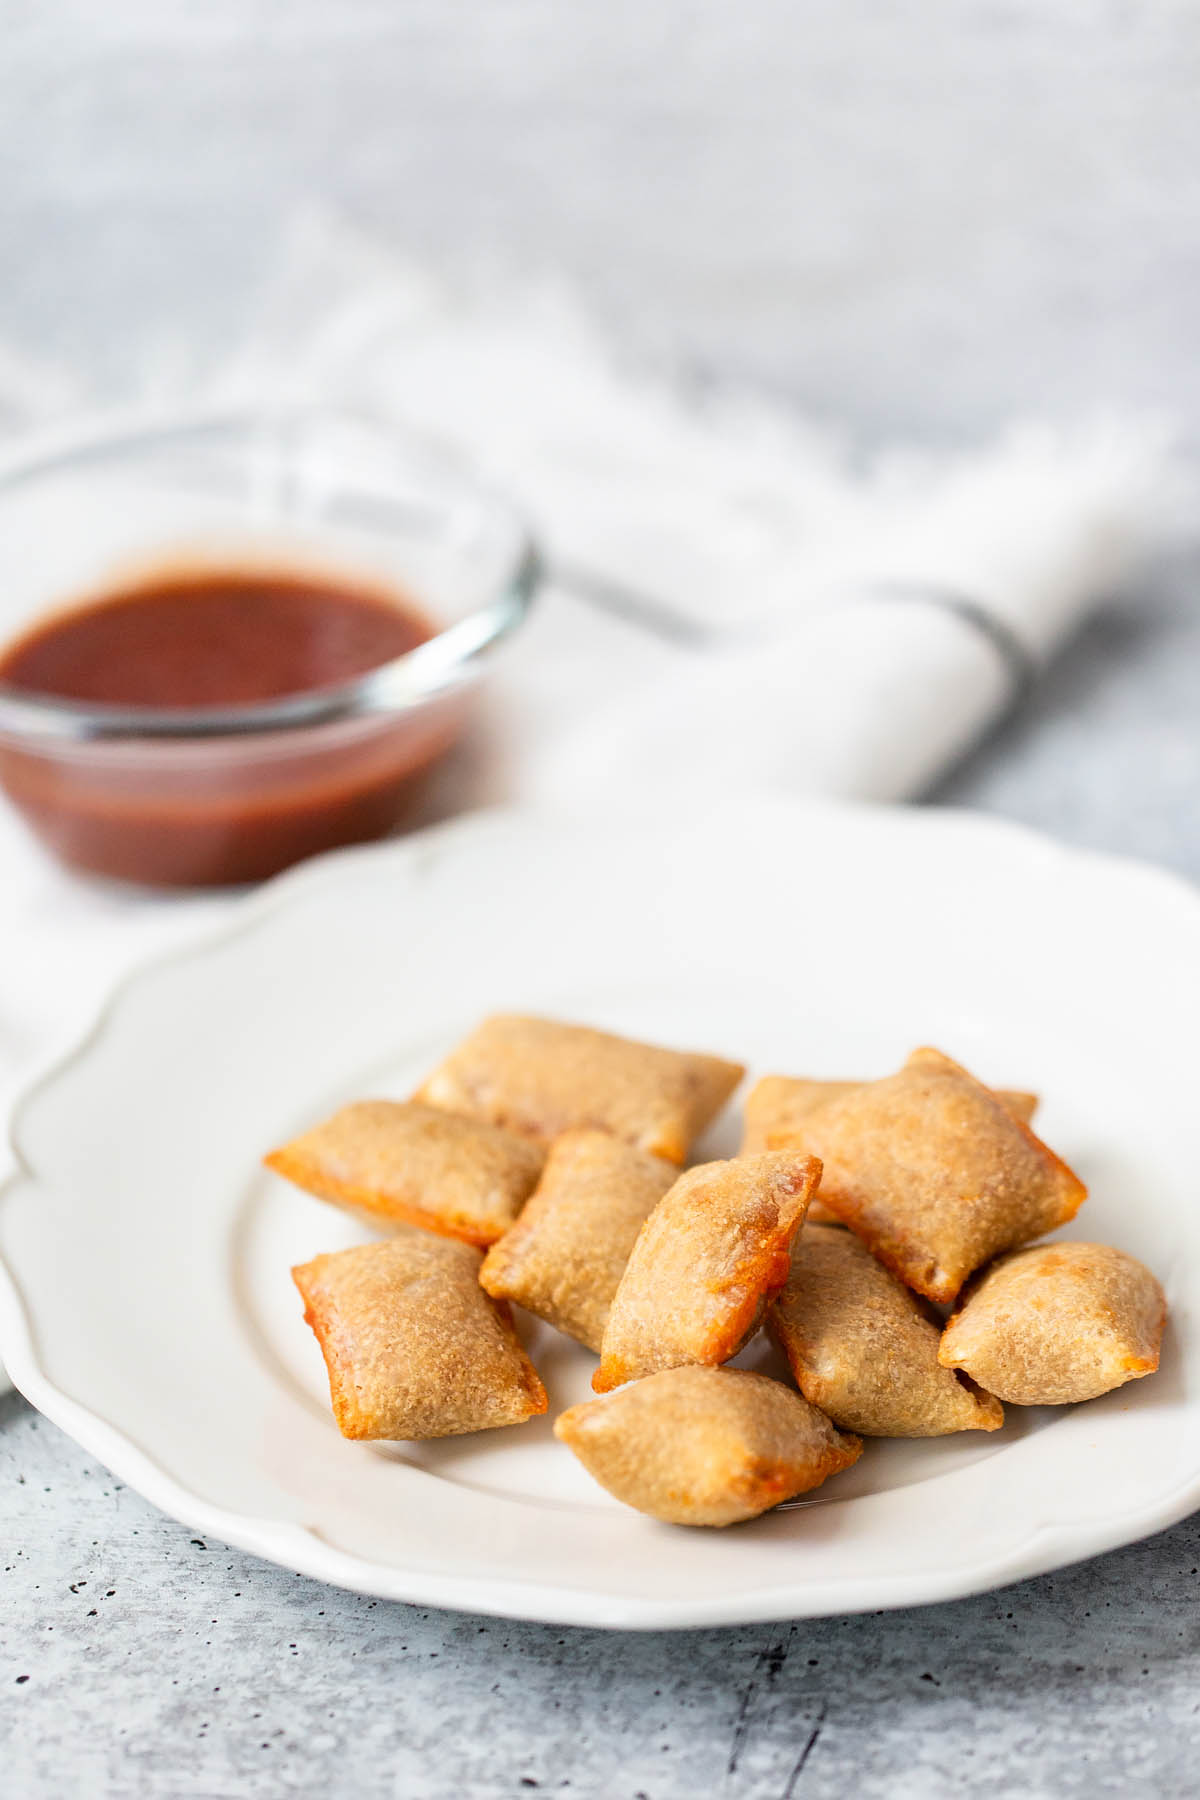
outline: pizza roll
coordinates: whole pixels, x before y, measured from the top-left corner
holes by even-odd
[[[482,1247],[496,1240],[512,1224],[537,1181],[545,1154],[529,1140],[482,1122],[457,1117],[417,1103],[376,1100],[347,1105],[327,1121],[266,1156],[266,1165],[306,1190],[359,1215],[381,1229],[408,1222]]]
[[[768,1377],[742,1370],[692,1366],[661,1371],[614,1394],[569,1408],[555,1421],[555,1435],[570,1448],[597,1482],[627,1505],[668,1523],[721,1527],[745,1520],[812,1488],[856,1461],[862,1452],[861,1439],[840,1432],[799,1394]]]
[[[746,1096],[740,1154],[744,1156],[778,1148],[801,1148],[803,1127],[813,1111],[827,1100],[852,1091],[861,1084],[847,1081],[823,1081],[768,1075],[758,1081]],[[834,1218],[818,1197],[813,1199],[807,1217],[809,1222],[829,1221]]]
[[[952,1060],[932,1048],[915,1051],[897,1075],[844,1092],[815,1109],[795,1139],[796,1147],[823,1160],[821,1199],[826,1208],[854,1230],[881,1261],[911,1287],[937,1303],[950,1303],[970,1273],[999,1252],[1027,1241],[1071,1219],[1086,1196],[1085,1186],[997,1097]]]
[[[992,1089],[996,1098],[1014,1119],[1025,1125],[1030,1125],[1039,1105],[1039,1097],[1037,1093],[1026,1090],[1016,1090],[1005,1088]]]
[[[771,1148],[771,1138],[795,1137],[801,1132],[815,1110],[830,1100],[854,1091],[863,1084],[851,1081],[815,1080],[776,1075],[768,1075],[758,1079],[745,1098],[742,1144],[740,1154],[753,1154]]]
[[[928,1438],[970,1429],[995,1430],[1004,1423],[1001,1403],[938,1363],[940,1326],[931,1315],[932,1309],[878,1262],[854,1234],[842,1228],[807,1224],[794,1248],[789,1279],[768,1310],[768,1329],[786,1356],[801,1392],[837,1425],[862,1436]]]
[[[806,1079],[771,1075],[761,1078],[746,1097],[741,1155],[768,1149],[805,1148],[805,1128],[814,1113],[827,1102],[850,1095],[867,1084],[863,1082]],[[995,1090],[996,1098],[1013,1116],[1028,1124],[1037,1108],[1038,1096],[1027,1091]],[[817,1197],[809,1208],[808,1223],[832,1222],[837,1216]]]
[[[645,1154],[602,1131],[581,1128],[564,1134],[553,1143],[539,1184],[515,1225],[488,1251],[479,1277],[483,1286],[494,1297],[513,1300],[598,1353],[614,1295],[643,1223],[679,1174],[676,1166]]]
[[[354,1439],[427,1439],[516,1424],[547,1410],[545,1389],[514,1332],[508,1308],[491,1300],[478,1285],[479,1250],[408,1226],[396,1237],[316,1258],[291,1272],[305,1303],[305,1319],[316,1335],[327,1365],[334,1416],[343,1436]]]
[[[1157,1370],[1166,1310],[1164,1291],[1149,1270],[1132,1256],[1106,1245],[1064,1242],[1034,1246],[1000,1258],[973,1283],[945,1327],[939,1355],[946,1368],[962,1369],[1006,1401],[1019,1405],[1059,1405],[1090,1399]]]
[[[771,1148],[795,1147],[814,1111],[829,1101],[842,1098],[867,1084],[862,1082],[805,1079],[774,1075],[760,1078],[745,1100],[743,1141],[740,1154],[748,1154]],[[995,1096],[1012,1115],[1026,1124],[1030,1124],[1038,1105],[1038,1095],[1023,1090],[995,1089]]]
[[[679,1176],[642,1227],[617,1290],[604,1333],[600,1367],[592,1378],[595,1390],[602,1393],[629,1380],[683,1364],[722,1364],[734,1355],[759,1324],[765,1305],[787,1278],[791,1246],[821,1175],[819,1161],[793,1152],[774,1152],[698,1166]]]
[[[691,1143],[721,1107],[745,1072],[742,1066],[713,1056],[658,1048],[587,1028],[527,1016],[497,1015],[486,1020],[424,1081],[415,1098],[449,1111],[482,1118],[537,1139],[550,1140],[575,1126],[603,1129],[646,1152],[682,1164]]]

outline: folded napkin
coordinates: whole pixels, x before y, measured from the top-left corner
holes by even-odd
[[[582,803],[631,783],[766,784],[804,793],[892,800],[918,794],[1016,700],[1090,607],[1128,581],[1168,528],[1174,484],[1162,431],[1124,420],[1069,431],[1022,425],[983,449],[943,456],[894,450],[866,462],[785,405],[650,372],[617,355],[560,287],[452,284],[389,258],[347,232],[322,226],[304,234],[242,353],[214,377],[154,397],[159,411],[204,403],[323,402],[367,407],[450,443],[524,508],[547,554],[551,580],[528,625],[496,664],[482,730],[431,791],[429,816],[509,798]],[[152,897],[73,879],[50,862],[0,807],[0,1108],[38,1060],[79,1027],[123,967],[223,913],[228,897]],[[61,416],[71,388],[0,352],[0,430],[18,455],[44,395]]]
[[[518,501],[536,528],[555,581],[497,685],[499,757],[486,795],[578,796],[590,783],[679,776],[696,783],[768,783],[807,793],[889,800],[917,795],[973,743],[1023,691],[1088,610],[1130,580],[1144,556],[1160,545],[1178,499],[1163,428],[1143,421],[1109,420],[1070,430],[1020,424],[984,448],[943,456],[896,448],[867,461],[793,410],[740,392],[656,376],[619,359],[571,297],[556,286],[453,286],[320,222],[308,227],[266,308],[267,322],[225,381],[231,398],[276,393],[298,402],[333,398],[398,417],[453,446]]]

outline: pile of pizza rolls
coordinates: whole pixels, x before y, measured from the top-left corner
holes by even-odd
[[[1005,1406],[1060,1405],[1089,1399],[1157,1369],[1166,1302],[1154,1275],[1120,1249],[1072,1241],[1033,1243],[1076,1216],[1087,1189],[1032,1130],[1035,1095],[988,1088],[938,1050],[918,1049],[895,1075],[864,1083],[765,1076],[748,1094],[740,1155],[685,1168],[689,1151],[745,1075],[742,1065],[541,1018],[500,1014],[485,1021],[426,1079],[412,1100],[357,1102],[265,1158],[275,1172],[387,1234],[363,1246],[317,1257],[292,1272],[327,1365],[334,1417],[347,1438],[413,1440],[519,1424],[547,1410],[547,1393],[512,1323],[513,1302],[599,1355],[592,1385],[600,1397],[562,1412],[554,1431],[601,1484],[625,1503],[672,1523],[727,1526],[810,1490],[859,1459],[865,1437],[927,1437],[1002,1426]],[[728,1364],[763,1326],[779,1346],[796,1385]]]

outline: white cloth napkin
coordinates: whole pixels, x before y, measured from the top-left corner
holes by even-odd
[[[389,257],[345,231],[322,225],[303,234],[242,354],[214,378],[154,396],[158,411],[186,402],[309,401],[359,404],[451,443],[522,504],[547,552],[553,578],[524,633],[503,657],[492,681],[485,739],[457,759],[431,797],[431,814],[509,798],[582,801],[627,783],[768,784],[800,792],[890,800],[917,794],[993,723],[1092,605],[1128,581],[1168,531],[1177,486],[1161,429],[1117,419],[1069,431],[1022,424],[986,448],[945,456],[898,449],[866,462],[789,407],[645,371],[615,353],[570,298],[553,285],[452,284]],[[76,880],[56,868],[0,808],[0,1108],[38,1060],[80,1026],[121,969],[228,907],[228,897],[152,897]],[[16,454],[44,399],[61,418],[70,387],[0,353],[0,429]]]
[[[918,794],[992,723],[1092,607],[1131,579],[1141,558],[1160,544],[1179,499],[1163,426],[1113,418],[1070,430],[1022,423],[986,447],[947,456],[896,448],[864,463],[833,435],[790,409],[726,389],[697,389],[621,362],[571,297],[555,286],[451,285],[319,221],[306,229],[266,309],[267,321],[224,384],[231,397],[283,394],[298,401],[333,397],[397,416],[453,445],[519,501],[534,524],[558,579],[498,689],[508,705],[499,792],[577,797],[588,785],[684,774],[694,782],[767,783],[809,793],[890,800]],[[969,615],[977,609],[996,623],[991,638]]]

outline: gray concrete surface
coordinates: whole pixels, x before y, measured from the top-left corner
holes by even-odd
[[[543,1794],[576,1800],[919,1800],[961,1794],[1064,1800],[1069,1796],[1193,1795],[1200,1699],[1200,1525],[1195,1518],[1144,1545],[997,1593],[933,1609],[695,1634],[610,1635],[432,1613],[334,1592],[174,1527],[11,1396],[0,1404],[0,1479],[5,1533],[0,1612],[0,1791],[14,1799],[285,1796],[458,1800]]]
[[[326,203],[422,253],[566,270],[622,328],[700,364],[781,385],[816,409],[874,431],[959,435],[1021,411],[1090,409],[1113,401],[1179,410],[1194,427],[1200,416],[1200,360],[1186,352],[1200,302],[1200,14],[1190,0],[978,0],[652,0],[106,0],[0,0],[0,250],[5,334],[15,331],[125,386],[165,342],[230,337],[297,207]]]
[[[969,438],[1014,411],[1072,412],[1108,402],[1169,407],[1196,437],[1200,379],[1191,333],[1200,303],[1200,14],[1185,0],[1077,4],[742,0],[439,3],[435,0],[109,0],[0,0],[0,338],[63,365],[83,387],[121,394],[183,343],[205,357],[236,335],[297,207],[329,203],[420,252],[563,269],[583,282],[620,329],[665,354],[776,384],[874,442],[886,434]],[[1200,1735],[1200,1525],[1193,1519],[1141,1546],[993,1595],[922,1611],[695,1635],[608,1636],[428,1613],[333,1592],[192,1535],[154,1512],[13,1395],[0,1402],[0,1790],[5,1800],[461,1797],[548,1793],[618,1800],[867,1800],[935,1796],[1194,1795]],[[1023,818],[1076,842],[1144,855],[1200,876],[1200,561],[1184,556],[1098,618],[1024,709],[933,797]]]

